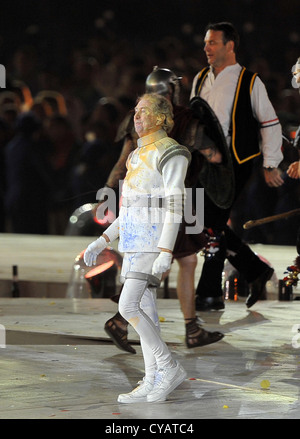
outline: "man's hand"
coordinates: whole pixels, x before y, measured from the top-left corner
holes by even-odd
[[[89,245],[85,251],[84,256],[84,261],[87,266],[97,265],[96,264],[97,256],[107,247],[108,243],[105,238],[102,236],[96,240]]]
[[[170,269],[172,261],[172,253],[165,251],[161,251],[159,255],[155,260],[153,264],[152,271],[153,275],[158,277]]]
[[[222,161],[222,154],[215,148],[205,148],[207,149],[202,149],[198,151],[211,163],[221,163]]]
[[[280,187],[284,182],[282,178],[281,177],[281,173],[280,169],[276,168],[269,170],[264,168],[264,176],[266,184],[270,187]]]
[[[300,160],[292,163],[291,163],[287,171],[288,176],[291,178],[296,179],[300,178]]]

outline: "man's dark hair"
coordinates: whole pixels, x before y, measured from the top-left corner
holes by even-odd
[[[223,41],[224,45],[229,41],[233,41],[234,43],[234,52],[236,52],[239,45],[239,35],[237,31],[233,25],[231,23],[227,22],[218,22],[220,23],[215,23],[209,24],[206,28],[206,33],[208,30],[217,31],[221,31],[223,34]]]

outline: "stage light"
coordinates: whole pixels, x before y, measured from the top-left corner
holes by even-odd
[[[67,298],[109,298],[118,293],[117,278],[118,272],[122,264],[122,256],[112,248],[108,247],[97,257],[96,266],[90,267],[86,266],[83,259],[84,251],[81,252],[75,259],[66,295]]]

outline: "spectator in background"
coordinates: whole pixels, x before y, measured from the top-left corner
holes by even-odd
[[[21,100],[19,96],[14,92],[10,90],[5,90],[0,93],[0,117],[5,121],[12,131],[14,131],[16,120],[18,115],[22,112],[21,105]]]
[[[38,54],[36,48],[32,45],[27,44],[19,47],[15,52],[13,58],[13,62],[12,79],[22,81],[27,85],[32,95],[35,95],[38,91],[38,79],[39,63]]]
[[[86,203],[94,203],[96,193],[98,189],[104,187],[110,171],[114,165],[118,158],[118,151],[115,144],[111,141],[110,128],[107,123],[101,120],[91,123],[86,135],[86,142],[82,145],[78,161],[73,170],[72,183],[72,190],[74,197],[74,209]]]
[[[103,97],[97,101],[92,110],[90,114],[90,123],[96,123],[100,122],[106,124],[106,139],[112,142],[114,141],[117,131],[119,125],[122,119],[123,115],[121,106],[116,98],[108,97]]]
[[[79,52],[74,54],[72,66],[73,70],[72,80],[72,92],[83,104],[86,110],[87,111],[91,111],[94,107],[99,99],[103,96],[103,93],[95,86],[97,75],[99,72],[97,59]]]
[[[78,162],[80,149],[80,145],[76,140],[70,123],[66,117],[59,115],[55,115],[45,120],[45,131],[50,143],[50,149],[48,155],[48,159],[53,175],[55,186],[52,196],[52,203],[50,215],[51,234],[64,234],[70,216],[73,210],[73,194],[71,185],[72,179],[71,179],[73,170]]]
[[[5,146],[5,167],[6,181],[5,204],[5,213],[9,223],[9,231],[13,233],[21,233],[44,234],[49,233],[48,218],[52,188],[53,177],[43,146],[39,140],[39,132],[41,128],[41,124],[31,113],[27,112],[20,115],[17,120],[16,129],[16,133],[9,143]]]

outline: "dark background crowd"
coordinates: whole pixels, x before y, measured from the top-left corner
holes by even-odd
[[[271,101],[280,119],[286,137],[283,141],[285,159],[282,165],[283,174],[289,163],[298,159],[298,154],[289,141],[299,124],[300,118],[300,101],[299,90],[293,88],[291,70],[300,54],[299,0],[212,0],[208,2],[200,0],[164,0],[156,1],[116,0],[104,1],[13,0],[2,2],[0,22],[0,63],[6,67],[6,88],[0,89],[0,233],[65,234],[70,216],[78,208],[86,203],[96,203],[96,191],[103,186],[121,151],[122,143],[114,141],[121,121],[134,106],[137,96],[144,92],[145,79],[155,65],[168,68],[183,77],[181,103],[188,105],[193,76],[207,64],[203,46],[205,27],[209,22],[230,21],[238,28],[241,40],[238,61],[259,74],[266,86]],[[298,222],[298,217],[276,222],[247,231],[241,228],[245,221],[284,212],[299,207],[299,182],[286,177],[286,183],[280,188],[269,188],[264,184],[259,158],[256,169],[246,192],[233,209],[231,224],[248,242],[294,245]]]

